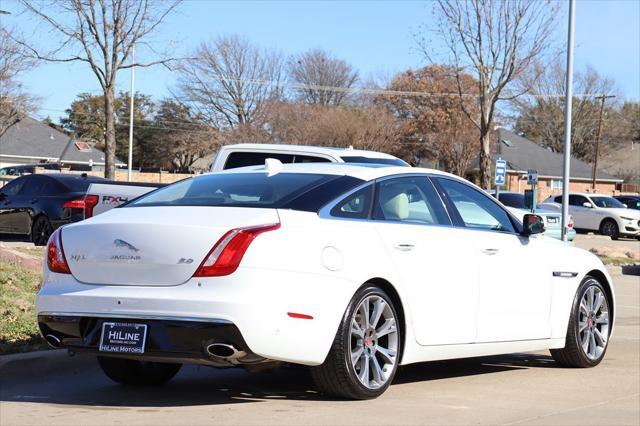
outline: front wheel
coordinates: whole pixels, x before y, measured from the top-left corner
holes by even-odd
[[[351,399],[370,399],[380,396],[389,386],[395,375],[400,357],[401,339],[398,316],[394,304],[383,290],[373,285],[367,285],[356,292],[345,312],[329,353],[324,363],[311,369],[313,379],[320,391],[329,395]]]
[[[182,365],[169,363],[146,362],[127,359],[97,356],[97,360],[104,373],[112,380],[118,383],[126,385],[160,385],[165,383],[172,379],[178,372]]]
[[[565,347],[561,349],[551,349],[551,356],[561,365],[567,367],[578,367],[582,368],[595,366],[599,364],[605,355],[609,339],[611,318],[610,317],[610,300],[602,284],[593,277],[587,276],[581,284],[576,294],[568,324]]]
[[[600,232],[602,235],[609,236],[613,240],[617,240],[619,237],[619,228],[615,220],[611,219],[605,219],[602,223],[600,227]]]

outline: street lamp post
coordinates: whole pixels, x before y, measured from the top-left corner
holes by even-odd
[[[570,186],[571,137],[572,106],[573,88],[573,47],[574,29],[575,7],[575,0],[569,0],[569,7],[568,35],[567,46],[567,58],[566,81],[565,88],[566,92],[565,97],[565,113],[563,167],[562,215],[562,231],[561,229],[562,240],[566,242],[568,238],[569,196]]]

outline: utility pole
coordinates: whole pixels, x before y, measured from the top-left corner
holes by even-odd
[[[609,98],[615,98],[615,95],[601,95],[594,98],[601,100],[600,110],[599,115],[599,121],[596,138],[595,153],[592,176],[592,188],[595,192],[596,187],[597,175],[597,167],[598,163],[601,134],[603,122],[603,117],[605,100]]]
[[[568,242],[568,229],[569,207],[570,175],[571,145],[571,129],[573,86],[573,45],[574,31],[575,9],[575,0],[569,0],[569,7],[568,28],[567,49],[567,60],[565,88],[566,92],[565,96],[564,133],[563,173],[562,212],[562,227],[561,232],[562,240]]]
[[[130,102],[130,114],[129,135],[128,158],[128,181],[131,182],[132,178],[132,164],[133,136],[134,114],[134,100],[135,96],[134,87],[134,71],[135,67],[133,65],[131,68],[131,79]],[[135,62],[135,42],[132,46],[132,54],[131,63],[134,64]]]

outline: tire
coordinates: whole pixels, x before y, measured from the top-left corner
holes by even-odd
[[[603,220],[600,226],[600,232],[602,235],[609,236],[613,240],[617,240],[619,237],[619,229],[618,225],[615,220],[609,218],[604,220]]]
[[[112,380],[117,383],[125,385],[160,385],[165,383],[172,379],[178,372],[183,364],[147,362],[126,359],[97,356],[97,360],[104,373]]]
[[[566,367],[581,368],[593,367],[599,364],[604,357],[608,346],[611,321],[609,308],[611,302],[607,293],[601,283],[591,276],[586,276],[579,287],[574,300],[567,330],[565,347],[561,349],[552,349],[551,354],[555,361],[562,366]]]
[[[394,378],[401,355],[401,330],[399,326],[400,320],[393,302],[383,290],[371,284],[367,284],[356,292],[345,311],[327,358],[322,365],[311,368],[311,375],[318,389],[326,395],[350,399],[370,399],[378,397],[387,389]],[[354,349],[360,353],[352,360],[352,353]],[[368,317],[366,325],[363,320],[364,316]]]
[[[53,228],[48,218],[44,214],[36,217],[32,225],[31,232],[31,239],[35,246],[42,246],[46,245],[50,236],[53,231]]]

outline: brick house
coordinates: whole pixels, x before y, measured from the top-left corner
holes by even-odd
[[[500,189],[517,192],[522,192],[530,187],[527,183],[527,170],[532,169],[538,170],[539,179],[538,190],[538,200],[545,200],[548,196],[562,193],[563,154],[551,151],[529,140],[503,128],[497,128],[498,148],[493,161],[498,157],[507,161],[507,184]],[[570,168],[570,183],[569,187],[571,192],[594,192],[611,195],[616,194],[616,186],[624,180],[598,170],[597,175],[595,192],[592,188],[593,165],[572,157]]]

